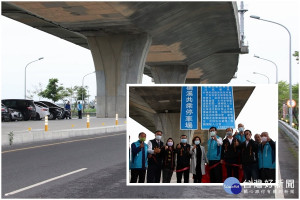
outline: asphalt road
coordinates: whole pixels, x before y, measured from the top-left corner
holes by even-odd
[[[108,135],[95,138],[84,138],[68,140],[61,144],[50,145],[37,148],[26,149],[4,153],[4,152],[12,149],[2,149],[2,198],[198,198],[274,198],[275,194],[254,194],[247,194],[243,192],[237,195],[231,195],[226,193],[221,186],[126,186],[126,158],[127,154],[125,142],[126,138],[125,134],[116,133],[115,135]],[[70,173],[74,173],[18,193],[5,196],[5,195],[25,187],[63,175]],[[26,148],[29,146],[18,146],[17,148]]]

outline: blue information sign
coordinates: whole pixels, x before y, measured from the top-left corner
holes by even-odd
[[[197,130],[198,128],[198,87],[188,86],[186,87],[182,87],[181,96],[181,106],[180,125],[180,130]]]
[[[213,126],[219,129],[225,129],[230,127],[233,128],[235,127],[235,114],[234,105],[233,90],[231,86],[202,86],[201,89],[201,129],[203,130],[208,129]]]

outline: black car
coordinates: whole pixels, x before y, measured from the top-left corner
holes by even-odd
[[[64,108],[61,107],[53,103],[46,101],[37,101],[37,103],[40,102],[48,106],[50,114],[48,119],[51,120],[53,120],[57,118],[60,119],[62,116],[64,112]]]
[[[35,119],[36,115],[36,110],[34,105],[33,100],[21,99],[6,99],[2,100],[2,102],[7,108],[14,109],[21,112],[22,115],[24,120],[26,121],[30,119]]]
[[[1,112],[2,116],[1,120],[4,121],[13,121],[17,120],[19,121],[23,120],[23,116],[21,112],[17,110],[9,108],[8,108],[3,104],[1,104]]]
[[[1,120],[4,121],[11,121],[10,112],[9,108],[8,108],[3,104],[1,104]]]

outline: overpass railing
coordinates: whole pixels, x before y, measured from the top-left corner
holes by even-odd
[[[279,126],[280,129],[285,132],[286,135],[298,146],[299,131],[289,126],[288,124],[283,121],[279,120],[278,122]]]

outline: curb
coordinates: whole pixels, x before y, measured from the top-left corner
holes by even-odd
[[[13,145],[16,144],[23,144],[36,142],[43,141],[54,140],[59,139],[63,139],[80,136],[95,135],[100,135],[108,133],[126,131],[126,125],[113,125],[115,126],[99,127],[90,128],[76,129],[70,129],[54,131],[49,131],[45,132],[44,130],[29,131],[23,132],[18,132],[14,133],[13,140]],[[9,145],[9,138],[8,134],[3,135],[2,133],[2,147],[10,146]]]

